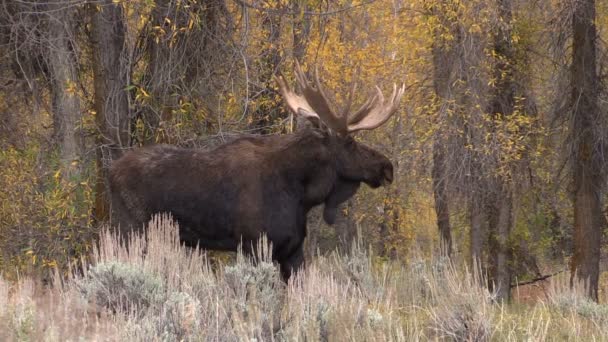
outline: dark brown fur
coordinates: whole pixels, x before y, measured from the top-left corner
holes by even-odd
[[[121,229],[139,229],[154,213],[169,212],[180,224],[180,239],[191,247],[198,244],[204,248],[218,250],[235,250],[242,240],[244,251],[251,253],[252,245],[264,232],[273,245],[273,257],[279,263],[285,280],[303,263],[302,245],[306,234],[306,214],[312,207],[325,202],[324,216],[328,223],[333,223],[338,205],[354,195],[361,181],[375,187],[392,182],[393,166],[385,156],[349,137],[339,137],[319,129],[307,128],[293,134],[276,136],[244,137],[220,146],[211,151],[179,148],[165,145],[146,147],[130,151],[112,165],[110,175],[113,204],[113,224],[120,223]]]

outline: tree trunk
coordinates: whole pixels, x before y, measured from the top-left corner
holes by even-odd
[[[56,1],[49,5],[50,10],[48,34],[48,63],[50,71],[54,130],[54,137],[59,147],[61,167],[64,178],[78,177],[80,168],[79,162],[82,155],[83,138],[79,128],[79,124],[81,117],[81,105],[77,87],[78,81],[77,60],[73,47],[75,34],[74,29],[73,7],[68,7],[60,1]]]
[[[344,204],[346,208],[346,213],[341,213],[340,216],[343,221],[342,224],[342,228],[340,232],[340,240],[345,251],[349,251],[353,242],[357,239],[357,229],[354,214],[355,213],[354,200],[350,199]]]
[[[120,156],[123,148],[128,147],[130,143],[128,94],[126,90],[128,84],[130,64],[125,53],[125,44],[126,26],[122,6],[110,0],[105,0],[100,4],[90,6],[91,12],[91,39],[93,55],[94,89],[94,104],[98,134],[97,165],[98,178],[97,176],[94,219],[98,221],[108,220],[109,214],[108,168],[111,162]]]
[[[492,260],[490,280],[492,282],[491,287],[496,293],[498,299],[506,301],[510,299],[510,289],[512,274],[511,259],[511,249],[509,245],[509,240],[512,224],[512,193],[507,189],[501,189],[500,194],[495,200],[495,206],[490,210],[495,210],[494,217],[492,224],[493,228],[490,237],[490,250],[492,254],[491,260]]]
[[[259,73],[258,78],[261,89],[259,89],[258,95],[252,98],[257,104],[257,109],[252,114],[252,127],[261,133],[265,134],[274,132],[271,127],[284,112],[282,104],[276,101],[273,90],[274,86],[274,82],[273,78],[280,62],[281,58],[279,51],[279,44],[281,25],[281,17],[268,11],[263,19],[262,24],[263,29],[266,35],[266,47],[262,50],[261,63],[258,69]],[[272,0],[273,7],[278,7],[281,2]]]
[[[302,63],[306,53],[306,49],[311,26],[310,15],[305,13],[308,8],[306,2],[295,1],[293,11],[294,11],[293,38],[293,55],[294,59]]]
[[[486,219],[483,208],[483,201],[475,195],[475,198],[471,198],[469,203],[470,217],[470,230],[469,234],[470,238],[470,265],[471,269],[477,268],[479,271],[483,270],[484,265],[483,258],[483,251],[486,229]]]
[[[400,217],[398,209],[398,193],[394,190],[388,189],[384,201],[383,213],[379,227],[380,242],[379,251],[379,255],[394,260],[397,258],[397,253],[395,237],[396,237],[400,224]]]
[[[397,252],[396,245],[399,243],[394,239],[400,235],[399,232],[401,224],[400,208],[401,202],[401,192],[398,186],[393,185],[386,190],[386,194],[384,201],[383,216],[380,223],[380,254],[395,260],[397,257]],[[397,113],[394,118],[394,122],[392,134],[392,143],[391,159],[393,162],[395,175],[400,174],[400,169],[399,150],[401,145],[402,119]]]
[[[217,94],[224,85],[221,76],[232,57],[225,50],[231,46],[230,38],[232,31],[229,12],[223,0],[209,0],[188,5],[175,0],[155,0],[148,29],[152,33],[145,37],[146,72],[142,76],[141,85],[150,95],[149,99],[141,103],[143,109],[139,118],[143,126],[143,132],[139,132],[138,140],[146,144],[179,142],[181,130],[170,123],[182,104],[180,100],[193,103],[192,99],[200,99],[209,112],[213,112],[219,101]],[[162,31],[154,28],[162,28]]]
[[[492,184],[495,190],[491,206],[484,207],[495,212],[489,213],[488,217],[493,217],[490,227],[491,231],[490,238],[490,252],[494,254],[490,259],[492,263],[490,278],[496,291],[499,300],[508,301],[510,297],[510,283],[512,275],[510,246],[508,244],[512,226],[512,213],[513,201],[511,188],[512,180],[509,175],[503,174],[494,177]],[[489,104],[489,115],[497,118],[509,116],[514,112],[515,94],[514,71],[515,59],[515,52],[511,41],[512,7],[511,0],[498,0],[499,23],[494,31],[494,51],[497,57],[494,67],[493,74],[495,85],[492,91],[492,97]],[[497,163],[506,162],[497,159]]]
[[[452,64],[448,62],[454,58],[455,47],[459,44],[458,34],[453,41],[446,41],[441,35],[441,30],[437,28],[432,50],[434,76],[433,74],[433,83],[437,106],[436,123],[438,128],[433,139],[433,164],[431,172],[437,222],[440,238],[440,246],[441,252],[451,256],[452,252],[452,244],[448,197],[448,179],[445,142],[442,138],[445,133],[442,125],[448,118],[448,112],[453,101],[454,90],[452,86],[453,76]],[[452,7],[450,0],[438,8],[430,8],[431,12],[438,17],[440,23],[451,31],[456,31],[454,25],[458,25],[449,18],[446,18],[444,11]]]
[[[447,191],[447,175],[445,171],[445,160],[444,149],[439,141],[435,141],[433,145],[433,167],[432,171],[433,185],[433,192],[435,203],[435,209],[437,217],[437,221],[440,237],[440,244],[441,252],[451,256],[452,252],[452,245],[451,230],[449,214],[449,209]]]
[[[151,34],[146,39],[146,52],[148,56],[147,70],[144,76],[142,83],[152,98],[152,103],[145,106],[139,118],[143,121],[143,129],[142,136],[138,136],[137,140],[146,145],[157,143],[167,143],[164,141],[165,135],[158,131],[161,123],[170,114],[171,108],[167,105],[170,99],[169,92],[173,90],[173,82],[171,71],[175,70],[171,63],[169,54],[164,39],[166,38]],[[152,27],[164,27],[166,17],[174,21],[176,16],[171,11],[170,2],[165,0],[155,0],[155,5],[152,11],[149,25]],[[184,23],[176,23],[178,25],[183,28]]]
[[[601,192],[603,180],[599,154],[595,147],[598,138],[594,128],[599,113],[598,104],[598,75],[596,65],[596,51],[595,0],[580,0],[575,3],[572,20],[573,30],[573,54],[571,71],[572,93],[572,131],[574,144],[573,149],[575,156],[573,164],[574,202],[574,254],[571,260],[572,284],[575,276],[587,286],[587,293],[589,297],[597,301],[598,297],[599,264],[602,232]]]
[[[433,192],[435,204],[435,210],[437,218],[437,224],[439,232],[440,244],[440,251],[443,255],[444,253],[449,257],[452,253],[452,246],[451,229],[449,213],[449,209],[447,189],[447,179],[445,155],[445,150],[440,139],[436,136],[433,145],[433,165],[431,174],[432,178]]]

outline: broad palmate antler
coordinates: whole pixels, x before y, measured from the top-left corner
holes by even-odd
[[[353,94],[356,88],[354,82],[343,109],[340,114],[333,110],[333,106],[326,95],[320,83],[317,68],[315,68],[314,83],[310,81],[301,69],[300,65],[296,62],[295,74],[297,83],[302,91],[302,95],[295,94],[281,74],[277,79],[281,93],[290,110],[294,113],[300,115],[317,117],[331,129],[341,135],[346,135],[361,130],[372,130],[386,122],[397,109],[405,90],[405,84],[398,88],[395,83],[390,99],[386,102],[381,90],[376,86],[376,94],[370,98],[356,111],[351,113],[350,108],[352,104]]]

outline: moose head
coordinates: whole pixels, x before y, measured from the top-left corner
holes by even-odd
[[[299,118],[300,123],[305,122],[325,135],[327,146],[334,158],[335,167],[337,178],[332,191],[324,202],[324,219],[329,225],[334,223],[338,205],[354,195],[362,182],[373,188],[392,183],[393,179],[393,165],[387,157],[375,150],[357,141],[352,137],[354,133],[361,130],[372,130],[384,124],[396,111],[405,89],[404,85],[398,88],[394,84],[392,96],[386,101],[379,87],[375,87],[376,93],[371,97],[356,111],[351,111],[352,103],[357,84],[353,82],[345,104],[339,112],[335,110],[336,106],[330,101],[319,81],[318,68],[315,68],[314,83],[309,80],[296,60],[295,69],[296,84],[301,88],[302,95],[298,95],[289,85],[281,73],[276,79],[282,96],[290,111]]]

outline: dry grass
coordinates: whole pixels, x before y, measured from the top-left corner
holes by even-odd
[[[61,280],[58,275],[52,288],[43,288],[27,278],[13,284],[0,279],[0,341],[65,341],[69,340],[138,341],[407,341],[428,340],[483,341],[607,340],[603,333],[608,330],[608,310],[606,306],[586,301],[577,286],[572,291],[565,280],[554,281],[545,301],[530,305],[500,305],[482,285],[483,277],[440,260],[412,262],[408,265],[377,265],[360,244],[355,244],[348,256],[336,254],[317,258],[287,286],[283,284],[267,250],[262,248],[255,264],[240,254],[235,263],[213,270],[203,253],[179,245],[176,227],[166,218],[157,218],[150,226],[147,236],[130,236],[128,249],[120,244],[120,239],[106,231],[102,233],[100,242],[86,271]]]

